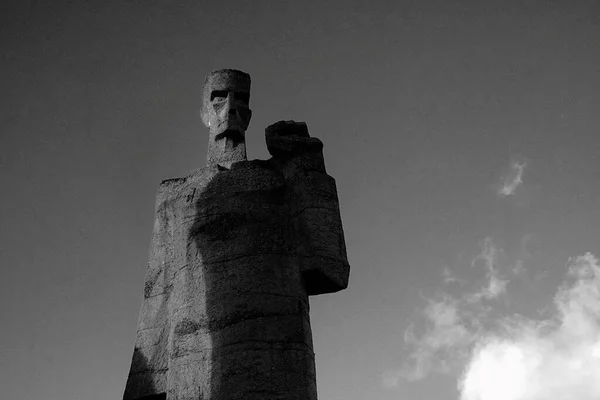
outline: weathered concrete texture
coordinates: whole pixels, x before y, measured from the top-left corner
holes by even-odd
[[[144,291],[144,297],[131,369],[124,396],[125,400],[138,399],[149,395],[165,393],[168,400],[283,399],[316,400],[315,367],[310,325],[308,296],[338,291],[347,287],[349,270],[334,179],[326,174],[320,140],[309,137],[306,125],[289,121],[276,124],[267,129],[267,146],[273,157],[266,161],[255,160],[234,163],[229,170],[214,164],[195,171],[187,178],[166,180],[160,185],[156,206],[156,218]]]

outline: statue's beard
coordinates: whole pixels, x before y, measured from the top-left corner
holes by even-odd
[[[215,164],[225,168],[229,169],[233,163],[247,160],[246,154],[245,133],[245,127],[241,120],[224,120],[218,127],[210,132],[209,144],[207,158],[207,164],[211,166]]]
[[[238,129],[227,129],[220,133],[219,133],[214,137],[215,141],[227,140],[231,140],[235,143],[240,142],[244,142],[245,140],[245,132],[242,131]]]

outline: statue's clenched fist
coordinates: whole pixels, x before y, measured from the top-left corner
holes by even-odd
[[[311,138],[308,132],[307,124],[305,122],[285,121],[280,121],[265,128],[267,149],[272,156],[279,158],[288,158],[307,153],[321,153],[323,146],[322,142],[317,138]]]

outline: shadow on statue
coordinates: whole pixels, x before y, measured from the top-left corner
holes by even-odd
[[[132,359],[132,370],[138,371],[139,374],[145,378],[142,382],[137,383],[143,385],[145,393],[155,393],[156,391],[153,380],[150,374],[147,373],[150,369],[148,361],[141,351],[135,347]],[[138,400],[167,400],[166,393],[160,393],[158,394],[152,394],[140,397],[138,397]]]
[[[210,356],[206,370],[210,394],[207,398],[216,400],[233,399],[316,399],[314,361],[309,316],[308,296],[301,276],[295,249],[296,235],[290,217],[289,198],[292,194],[280,173],[267,161],[238,162],[231,170],[222,171],[214,176],[196,201],[196,217],[189,234],[198,254],[197,261],[201,264],[205,288],[205,307],[206,321],[196,326],[209,332]]]

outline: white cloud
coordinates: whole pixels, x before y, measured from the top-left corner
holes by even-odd
[[[482,262],[487,271],[488,283],[484,288],[457,296],[441,293],[433,300],[429,300],[422,313],[426,326],[423,334],[417,335],[413,325],[405,332],[405,343],[411,351],[406,363],[400,370],[386,372],[383,383],[388,387],[397,387],[402,380],[416,381],[432,373],[461,373],[457,383],[461,400],[600,400],[600,267],[596,258],[590,253],[569,260],[566,279],[556,292],[550,317],[545,319],[533,319],[518,315],[494,318],[491,300],[505,292],[507,281],[499,278],[498,258],[502,251],[489,239],[485,239],[481,253],[473,261],[473,266]]]
[[[477,341],[459,384],[462,400],[567,400],[574,399],[583,400],[600,399],[600,270],[597,259],[589,253],[571,260],[568,277],[576,279],[572,284],[565,283],[559,289],[554,299],[556,314],[553,318],[543,321],[530,320],[522,317],[512,317],[501,321],[495,332],[488,332]]]
[[[503,179],[499,189],[498,190],[498,194],[501,196],[509,196],[514,195],[518,187],[523,184],[523,177],[524,171],[527,165],[526,161],[520,160],[515,160],[510,163],[509,170],[505,177]]]

